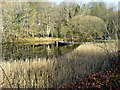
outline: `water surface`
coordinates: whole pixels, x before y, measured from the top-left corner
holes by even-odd
[[[2,54],[3,60],[9,61],[10,60],[20,60],[31,59],[44,58],[48,59],[49,58],[58,57],[72,51],[73,50],[80,45],[76,44],[77,45],[64,46],[57,46],[53,44],[45,45],[40,44],[34,45],[29,45],[15,44],[9,43],[11,44],[3,44],[2,47]]]

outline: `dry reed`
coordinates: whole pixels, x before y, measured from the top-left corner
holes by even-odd
[[[109,66],[109,59],[107,55],[109,54],[110,58],[112,56],[117,57],[117,52],[116,54],[117,48],[117,44],[113,43],[105,44],[101,44],[95,43],[97,44],[89,44],[81,45],[72,52],[58,58],[48,59],[42,59],[42,58],[38,60],[30,60],[26,59],[26,61],[21,60],[19,61],[9,62],[5,62],[1,63],[1,67],[3,68],[4,72],[2,73],[2,77],[0,77],[1,83],[1,87],[4,88],[48,88],[57,87],[61,84],[67,83],[77,79],[83,76],[83,74],[96,72],[101,71],[105,68]],[[108,52],[105,51],[108,50]]]

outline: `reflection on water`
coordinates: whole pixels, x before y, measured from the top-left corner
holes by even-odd
[[[60,56],[61,55],[65,55],[63,54],[67,53],[71,51],[79,45],[65,46],[59,47],[52,44],[46,45],[40,45],[42,44],[34,45],[27,45],[11,44],[3,44],[2,47],[2,54],[3,60],[9,61],[10,60],[21,60],[19,59],[25,60],[27,58],[29,59],[33,58],[31,59],[36,58],[34,59],[41,58],[51,58]]]

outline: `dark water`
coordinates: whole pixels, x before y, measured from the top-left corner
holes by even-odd
[[[58,57],[72,51],[74,49],[79,46],[78,44],[70,46],[66,45],[68,46],[56,46],[52,44],[46,45],[40,45],[42,44],[34,45],[28,45],[12,44],[3,44],[2,47],[2,56],[3,60],[9,61],[10,60],[25,60],[26,58],[28,59],[32,59],[36,58],[34,59],[41,58],[49,58]]]

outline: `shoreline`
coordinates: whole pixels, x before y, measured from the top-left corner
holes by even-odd
[[[8,44],[6,43],[15,44],[24,44],[22,45],[26,44],[24,45],[29,44],[33,44],[37,43],[42,44],[50,44],[54,42],[55,41],[63,41],[63,39],[52,37],[45,37],[37,38],[39,37],[36,37],[32,38],[19,38],[18,40],[12,41],[1,43],[2,44]]]

